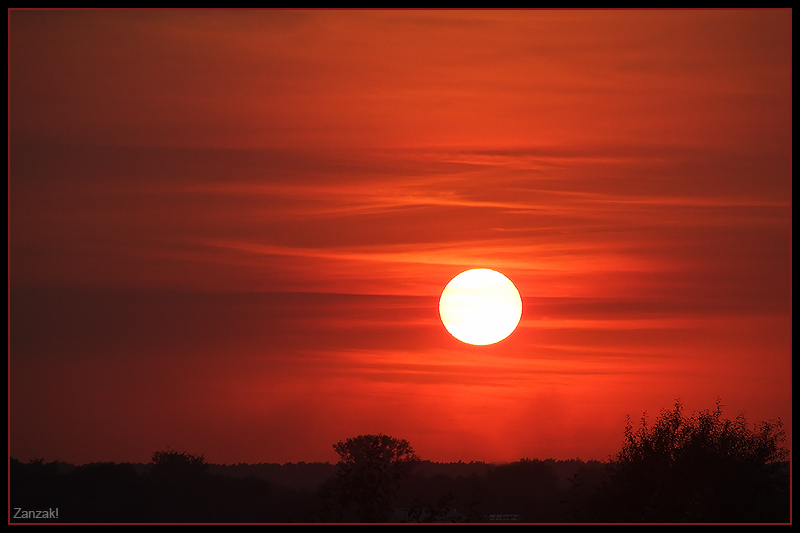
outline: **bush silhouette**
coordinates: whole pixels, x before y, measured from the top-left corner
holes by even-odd
[[[600,512],[605,520],[630,522],[780,522],[789,520],[788,451],[781,446],[785,438],[780,420],[763,422],[750,430],[742,414],[734,420],[723,419],[719,400],[714,411],[702,411],[696,416],[685,417],[681,403],[677,401],[673,409],[662,413],[653,425],[648,425],[643,417],[641,428],[636,430],[628,423],[622,449],[610,464],[609,481],[601,493]]]
[[[159,476],[171,476],[188,477],[197,476],[205,472],[208,467],[203,455],[196,455],[186,452],[179,452],[168,449],[152,453],[153,474]]]
[[[330,484],[323,488],[323,495],[326,505],[321,514],[323,519],[332,519],[337,521],[384,522],[388,520],[392,512],[391,503],[399,486],[400,480],[408,474],[412,465],[419,460],[408,441],[380,434],[376,435],[362,435],[335,443],[333,447],[340,457],[337,474]]]
[[[209,494],[209,477],[206,473],[208,466],[203,456],[168,449],[155,452],[152,457],[149,492],[154,521],[173,522],[187,522],[208,521],[210,512],[213,508],[213,501]]]

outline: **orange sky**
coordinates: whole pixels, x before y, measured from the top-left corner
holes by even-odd
[[[742,411],[750,422],[781,417],[791,441],[792,10],[660,11],[27,11],[9,11],[9,410],[10,451],[13,457],[71,461],[147,461],[152,452],[169,446],[221,462],[336,461],[331,443],[362,433],[384,433],[409,440],[421,457],[432,461],[605,458],[619,450],[627,415],[636,420],[682,400],[689,412],[713,408],[718,396],[731,419]],[[494,346],[468,346],[449,336],[438,318],[438,296],[451,277],[468,268],[493,268],[512,278],[523,298],[523,317],[517,332]]]

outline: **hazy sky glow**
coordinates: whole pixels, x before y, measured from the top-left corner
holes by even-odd
[[[421,458],[439,461],[605,458],[619,449],[627,417],[654,416],[680,397],[689,412],[712,407],[719,396],[729,418],[743,412],[750,422],[781,417],[791,441],[792,10],[655,11],[9,11],[10,452],[14,457],[72,461],[142,461],[166,446],[203,454],[211,463],[336,461],[331,444],[357,434],[382,433],[409,440]],[[452,276],[471,268],[491,268],[511,278],[523,298],[523,318],[513,335],[491,346],[468,346],[449,336],[438,316],[439,295]]]

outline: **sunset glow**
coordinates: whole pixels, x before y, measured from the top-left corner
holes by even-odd
[[[9,10],[9,447],[14,458],[71,461],[143,461],[165,446],[200,454],[215,463],[336,461],[332,443],[369,432],[407,439],[421,458],[437,461],[514,461],[523,458],[604,459],[619,450],[627,420],[654,416],[680,398],[688,412],[711,408],[720,397],[726,415],[754,421],[782,418],[792,448],[792,10]],[[451,294],[443,288],[459,274],[475,268],[492,269],[514,282],[489,314],[501,323],[485,332],[460,316],[469,286]]]

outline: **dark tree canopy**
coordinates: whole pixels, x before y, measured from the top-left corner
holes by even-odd
[[[203,455],[197,455],[186,452],[178,452],[174,450],[168,449],[154,452],[152,456],[153,471],[157,475],[190,476],[199,475],[205,472],[208,467]]]
[[[351,466],[356,465],[379,465],[385,468],[400,468],[405,465],[420,461],[407,440],[394,438],[386,435],[379,434],[375,435],[362,435],[339,442],[332,446],[340,457],[339,464]]]
[[[341,521],[382,522],[389,520],[392,510],[391,504],[401,481],[410,471],[411,466],[419,460],[408,441],[380,434],[375,435],[360,435],[332,445],[340,457],[336,478],[332,484],[325,489],[324,498],[328,504],[322,513],[324,519]]]
[[[606,510],[619,515],[606,517],[613,520],[651,522],[772,522],[788,520],[789,507],[788,452],[782,445],[785,437],[780,420],[763,422],[751,429],[741,414],[735,420],[723,419],[719,400],[715,409],[687,417],[679,400],[671,411],[663,411],[654,424],[648,425],[644,417],[640,428],[635,430],[628,423],[622,449],[610,465],[609,483],[604,492]]]

